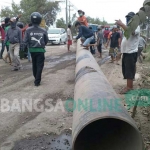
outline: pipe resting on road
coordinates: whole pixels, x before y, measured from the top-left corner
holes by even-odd
[[[100,68],[96,61],[89,51],[85,50],[81,47],[79,41],[77,45],[76,64],[76,72],[75,70],[76,77],[74,95],[74,110],[73,114],[72,145],[72,149],[75,150],[144,150],[144,147],[142,137],[134,121],[129,114],[122,104],[117,95],[103,73]]]

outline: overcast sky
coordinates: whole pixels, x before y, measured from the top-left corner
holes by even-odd
[[[125,21],[125,16],[128,12],[132,11],[134,12],[138,12],[138,10],[142,7],[144,0],[71,0],[72,3],[79,9],[81,9],[85,11],[86,15],[93,17],[97,17],[103,20],[103,17],[107,22],[112,23],[116,22],[115,21],[115,19],[121,19],[124,23]],[[62,11],[63,12],[59,13],[58,18],[63,17],[65,20],[65,4],[62,3],[61,5]],[[5,1],[7,0],[0,0],[0,5],[10,5]],[[17,3],[19,3],[20,0],[13,0]],[[72,11],[73,14],[76,11]],[[10,2],[12,1],[7,1]]]

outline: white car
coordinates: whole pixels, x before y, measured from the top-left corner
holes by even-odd
[[[63,43],[66,44],[67,40],[67,34],[65,29],[61,28],[49,28],[47,32],[48,32],[49,43],[54,44],[59,44]]]

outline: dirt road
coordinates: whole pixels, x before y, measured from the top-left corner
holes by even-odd
[[[46,149],[50,150],[49,145],[56,140],[55,134],[59,134],[64,130],[70,135],[72,124],[72,112],[68,112],[63,110],[62,106],[68,99],[72,99],[74,95],[75,54],[76,48],[75,44],[72,48],[72,52],[68,53],[64,44],[59,46],[47,46],[45,65],[42,78],[41,87],[34,87],[33,81],[32,70],[31,71],[32,65],[25,60],[22,61],[24,68],[23,72],[12,72],[9,65],[0,60],[0,95],[1,103],[3,99],[4,102],[9,101],[10,111],[2,112],[1,109],[0,118],[0,150],[39,150]],[[126,85],[126,81],[123,79],[121,71],[121,65],[117,65],[107,62],[100,67],[117,93],[119,93],[119,90]],[[137,114],[135,118],[137,124],[143,136],[145,143],[150,141],[150,118],[142,113],[143,109],[139,108]],[[32,109],[32,110],[27,110],[24,112],[18,112],[21,110],[12,110],[19,107],[18,106],[14,107],[17,102],[22,106],[23,102],[33,102],[33,106],[37,106],[39,111]],[[44,106],[48,100],[55,107],[49,112],[44,111],[41,107],[48,108]],[[139,63],[135,82],[134,84],[136,89],[138,85],[138,80],[140,76],[140,69],[141,67]],[[68,139],[69,142],[64,142],[67,147],[65,149],[70,149],[70,139]],[[109,50],[104,50],[104,56],[107,56]],[[97,61],[99,61],[98,54],[96,54],[95,57]],[[124,96],[118,94],[118,96],[124,100]],[[55,149],[61,149],[59,148],[54,145]],[[130,113],[133,110],[129,110]],[[58,139],[57,142],[61,142]],[[47,142],[51,140],[51,143]],[[63,134],[60,139],[64,136]]]
[[[47,46],[46,51],[46,56],[45,65],[42,78],[41,87],[34,87],[33,83],[34,79],[32,75],[32,65],[25,60],[22,61],[24,69],[22,72],[14,72],[10,71],[11,67],[7,64],[0,60],[0,100],[9,100],[10,111],[14,112],[2,112],[1,109],[0,118],[0,150],[9,150],[13,148],[19,141],[23,139],[27,139],[30,137],[38,137],[42,135],[45,135],[53,133],[60,134],[64,129],[68,129],[72,127],[72,113],[62,112],[63,110],[58,108],[58,110],[50,112],[40,111],[38,112],[34,110],[31,112],[27,110],[25,112],[21,112],[17,109],[12,111],[12,106],[14,106],[18,101],[20,108],[23,101],[29,102],[30,101],[35,102],[37,99],[42,101],[37,103],[39,108],[48,100],[52,101],[53,106],[55,106],[58,100],[63,103],[66,99],[73,98],[74,88],[74,82],[75,60],[75,51],[76,49],[74,45],[72,48],[72,52],[68,53],[66,49],[66,45],[61,45],[59,46]]]

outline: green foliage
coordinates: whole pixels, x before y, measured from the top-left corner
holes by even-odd
[[[133,33],[138,26],[139,25],[146,22],[148,16],[149,18],[150,16],[150,0],[145,0],[143,4],[143,5],[142,9],[141,7],[138,13],[134,16],[128,25],[128,27],[126,31],[125,30],[125,34],[126,38],[129,38],[131,34],[132,33]]]
[[[109,24],[105,21],[106,20],[102,21],[98,18],[92,18],[88,16],[87,18],[88,22],[89,23],[93,24],[104,25]]]
[[[150,61],[150,46],[147,46],[147,48],[145,50],[146,54],[147,52],[148,54],[146,58],[147,61]]]
[[[49,26],[51,23],[52,25],[55,20],[56,20],[57,12],[60,11],[59,4],[58,2],[51,2],[48,0],[21,0],[19,5],[15,4],[14,0],[12,3],[12,8],[6,7],[1,10],[1,17],[9,17],[7,16],[12,17],[19,15],[17,14],[22,14],[22,16],[21,21],[25,23],[29,23],[30,21],[30,16],[32,12],[38,12],[42,14],[43,16],[47,13],[48,13],[45,19],[46,20],[46,24]]]
[[[57,28],[65,28],[66,30],[66,24],[64,19],[62,18],[61,18],[57,20],[56,25]]]

